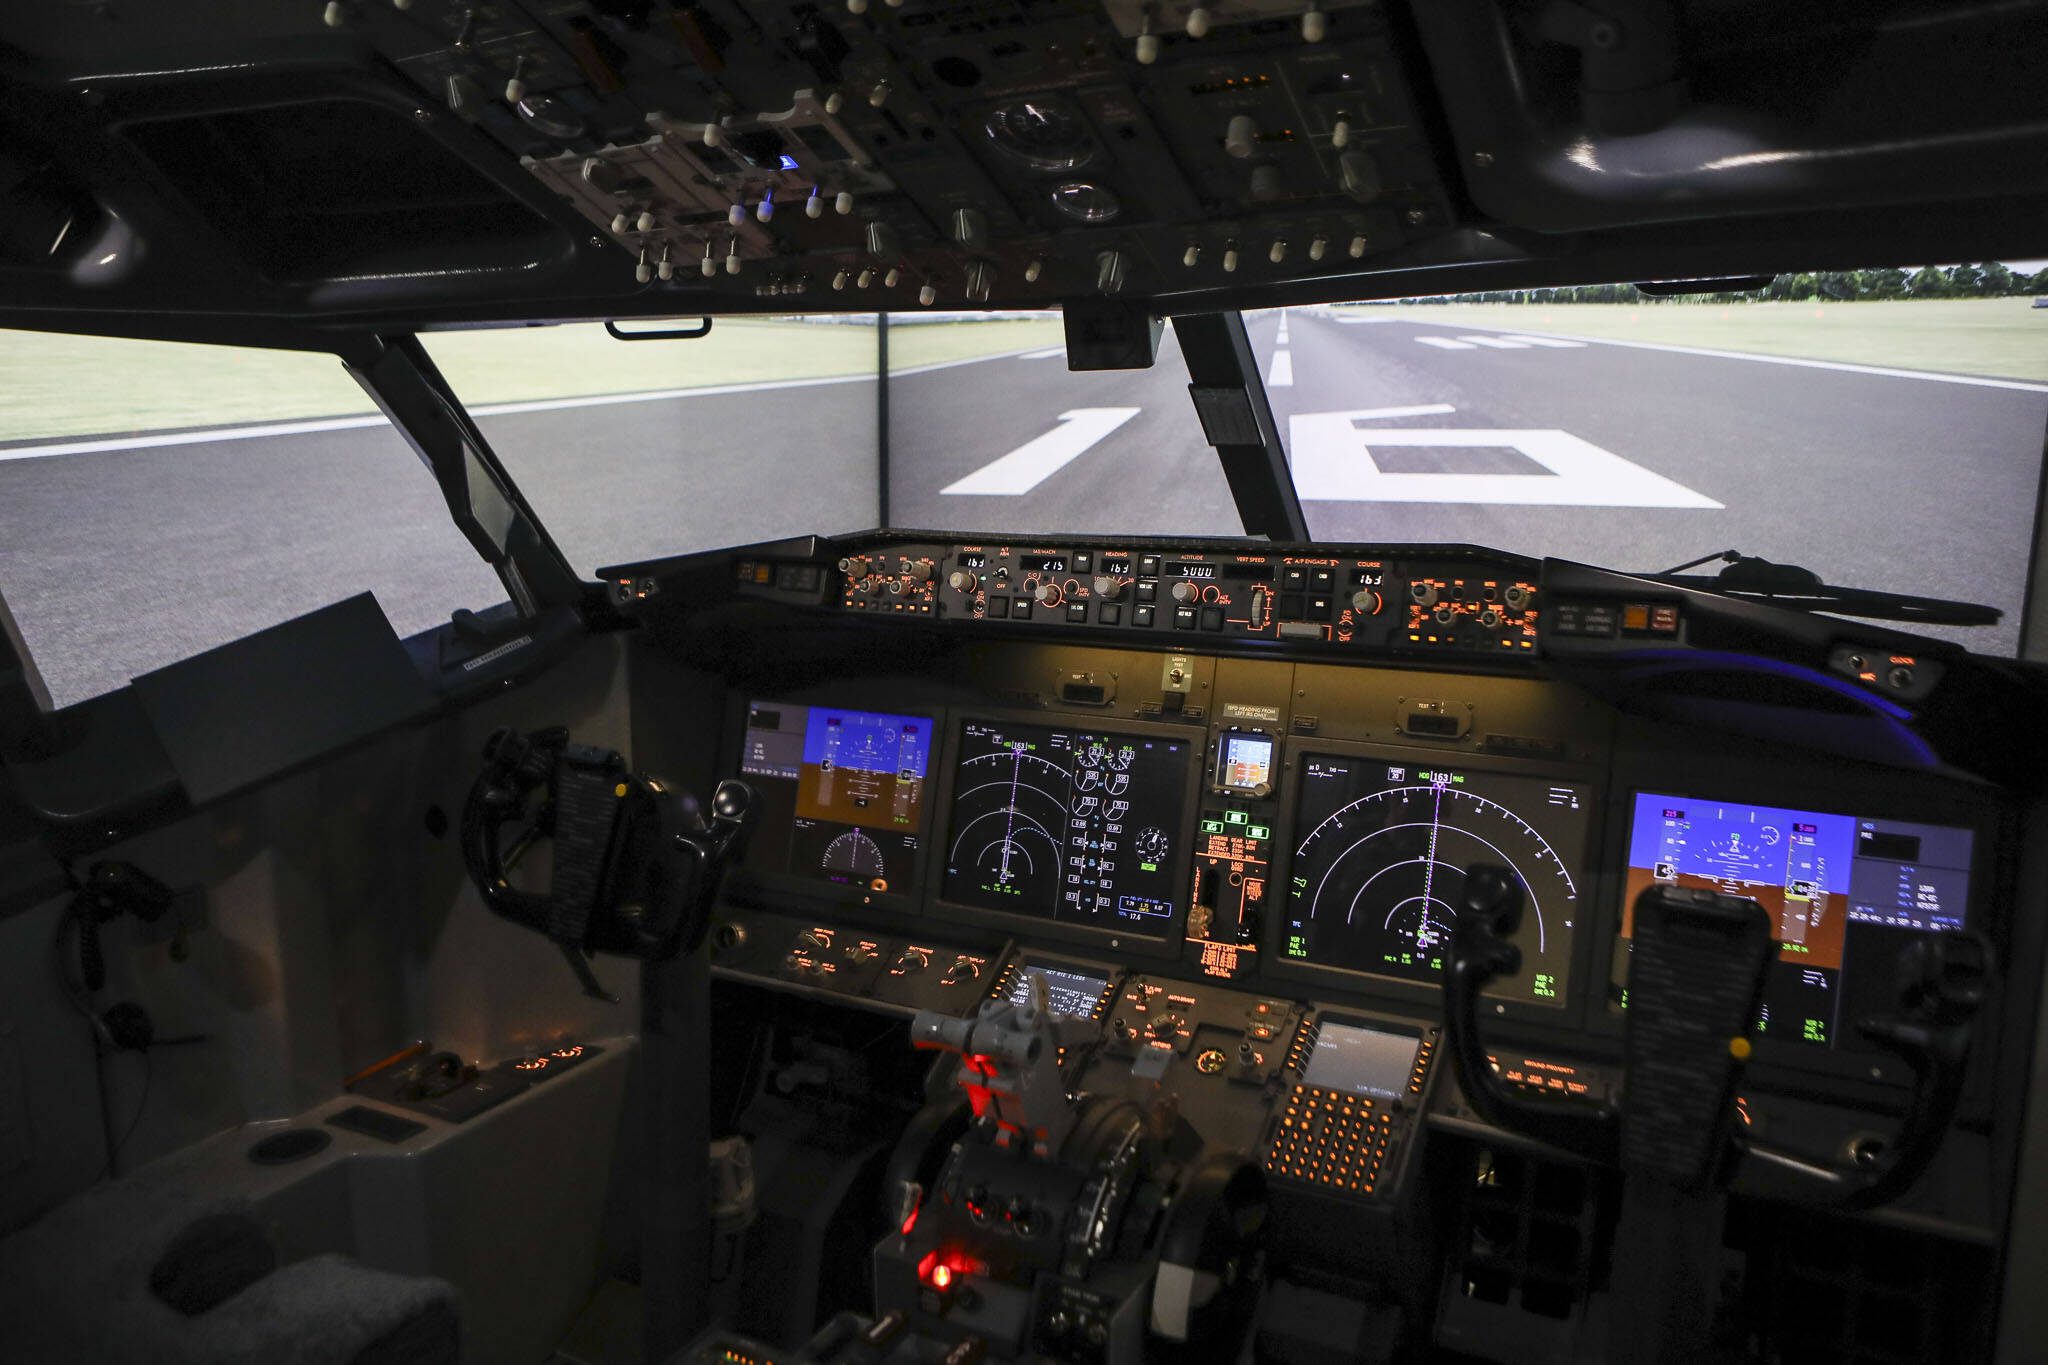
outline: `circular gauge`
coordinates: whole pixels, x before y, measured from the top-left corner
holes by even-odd
[[[1110,189],[1087,182],[1069,181],[1054,187],[1049,194],[1055,208],[1066,217],[1082,223],[1101,223],[1111,221],[1121,213],[1121,201]]]
[[[1009,746],[964,760],[957,770],[948,895],[977,905],[1050,914],[1059,894],[1063,843],[1069,816],[1067,793],[1077,788],[1076,775],[1022,746]],[[1085,769],[1078,776],[1085,778],[1098,775]]]
[[[1165,831],[1157,827],[1147,827],[1138,834],[1134,842],[1134,849],[1144,862],[1156,865],[1164,862],[1170,847],[1169,839]]]
[[[1026,169],[1043,173],[1069,172],[1085,164],[1094,156],[1095,146],[1091,130],[1077,111],[1064,101],[1040,98],[1023,100],[997,108],[986,117],[983,130],[994,149]]]
[[[1507,866],[1522,883],[1529,898],[1518,942],[1524,951],[1523,979],[1546,976],[1562,981],[1567,968],[1576,890],[1570,872],[1550,843],[1524,818],[1506,806],[1458,786],[1398,785],[1374,791],[1338,808],[1308,832],[1295,851],[1290,872],[1295,903],[1293,918],[1305,932],[1309,959],[1319,965],[1425,980],[1440,975],[1462,894],[1465,868],[1479,860]]]
[[[829,874],[866,881],[885,876],[885,866],[882,851],[872,839],[858,831],[850,831],[837,837],[827,846],[822,859],[823,870]]]

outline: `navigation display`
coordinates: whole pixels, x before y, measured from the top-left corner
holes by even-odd
[[[1036,965],[1027,965],[1017,974],[1008,995],[1010,1003],[1020,1006],[1027,1002],[1032,977],[1042,977],[1046,982],[1049,1007],[1055,1016],[1090,1019],[1110,983],[1106,977]]]
[[[1966,927],[1973,836],[1969,829],[1638,792],[1632,814],[1621,936],[1631,938],[1634,903],[1642,891],[1657,883],[1713,890],[1757,900],[1771,917],[1780,950],[1769,968],[1759,1035],[1814,1046],[1861,1045],[1844,1032],[1854,1020],[1889,1006],[1890,964],[1911,935]],[[1878,970],[1850,975],[1858,963],[1875,963]]]
[[[1320,966],[1426,982],[1440,980],[1468,866],[1480,860],[1506,866],[1520,879],[1527,894],[1518,942],[1524,958],[1520,974],[1493,982],[1487,994],[1556,1008],[1565,1005],[1589,817],[1590,789],[1579,783],[1369,757],[1309,754],[1303,757],[1295,827],[1299,839],[1288,870],[1288,907],[1281,947],[1284,958]]]
[[[1144,737],[1020,723],[971,720],[961,725],[942,894],[947,902],[1163,938],[1175,924],[1187,791],[1190,742],[1179,737]]]
[[[1389,1100],[1397,1099],[1407,1091],[1420,1041],[1415,1036],[1380,1029],[1325,1021],[1321,1025],[1302,1079],[1306,1085]]]
[[[926,793],[933,727],[929,718],[757,701],[749,705],[740,770],[762,794],[761,826],[748,848],[747,862],[758,871],[784,874],[880,893],[906,891],[911,885],[925,823]]]

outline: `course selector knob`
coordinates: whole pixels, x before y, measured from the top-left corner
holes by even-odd
[[[948,576],[948,586],[958,593],[971,593],[979,587],[979,578],[973,571],[965,569],[957,569]]]

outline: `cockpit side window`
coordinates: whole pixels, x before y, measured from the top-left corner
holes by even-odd
[[[483,609],[504,600],[505,588],[454,527],[434,478],[333,355],[0,330],[0,590],[54,705],[62,707],[122,686],[131,678],[367,590],[402,637],[441,624],[457,608]]]

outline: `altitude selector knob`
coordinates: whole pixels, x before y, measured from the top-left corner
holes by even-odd
[[[1201,586],[1192,580],[1181,580],[1173,585],[1171,595],[1176,602],[1184,603],[1194,603],[1199,601],[1201,596]]]

